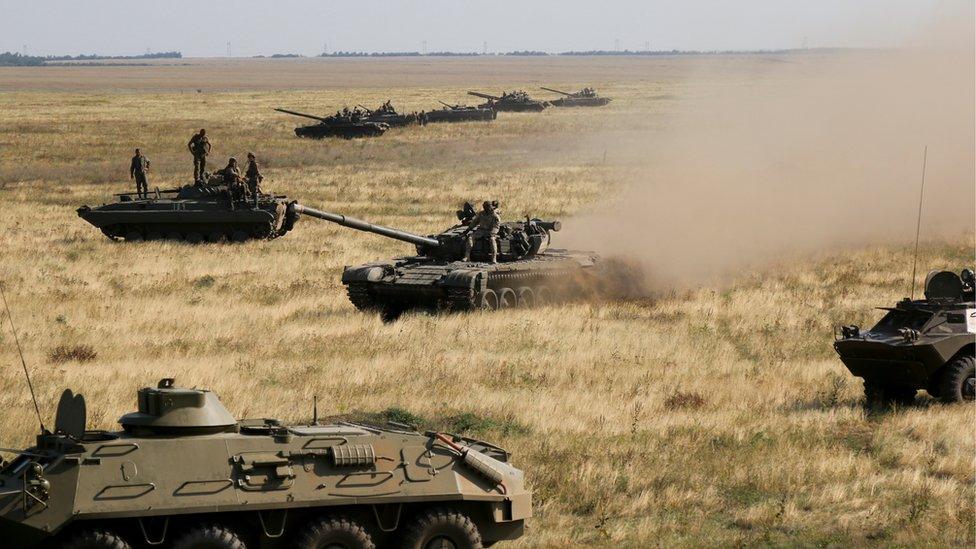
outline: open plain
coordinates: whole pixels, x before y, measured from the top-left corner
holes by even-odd
[[[424,234],[448,227],[463,200],[499,199],[504,216],[560,217],[569,231],[576,216],[627,192],[649,170],[643,158],[675,132],[692,100],[750,87],[758,74],[776,85],[824,56],[810,55],[629,58],[302,60],[187,60],[165,66],[0,68],[0,278],[10,301],[45,421],[50,421],[59,392],[67,386],[86,394],[91,428],[114,428],[117,417],[135,407],[135,390],[164,377],[216,391],[235,415],[309,421],[315,395],[323,415],[385,417],[482,437],[510,450],[535,490],[535,515],[518,546],[861,546],[974,545],[974,406],[943,406],[921,393],[915,406],[870,414],[863,409],[860,382],[848,374],[832,352],[833,326],[843,323],[866,325],[908,292],[912,242],[897,238],[804,249],[789,261],[761,260],[688,285],[655,285],[624,298],[491,314],[407,315],[392,325],[353,310],[338,279],[343,266],[410,252],[408,245],[306,218],[282,240],[238,244],[114,243],[76,217],[75,207],[112,201],[112,194],[133,190],[126,170],[133,148],[140,146],[153,162],[149,186],[166,188],[189,182],[192,168],[185,142],[203,126],[213,142],[212,166],[253,150],[264,165],[265,189],[317,207]],[[615,98],[605,110],[549,110],[539,115],[501,113],[495,122],[393,129],[377,140],[307,142],[291,133],[300,120],[272,111],[273,106],[324,114],[358,102],[373,107],[388,99],[408,112],[465,100],[464,91],[524,88],[545,98],[538,85],[575,89],[588,84]],[[0,447],[27,446],[38,427],[6,319],[0,344]],[[973,234],[965,230],[924,240],[918,269],[961,268],[973,261]],[[665,230],[628,236],[628,246],[672,238]],[[904,197],[906,212],[914,209],[914,195]]]

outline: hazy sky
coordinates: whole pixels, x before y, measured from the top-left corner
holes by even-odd
[[[110,55],[179,50],[187,56],[224,56],[230,41],[234,57],[279,53],[319,54],[327,44],[329,50],[380,51],[421,51],[426,40],[428,50],[480,51],[485,41],[489,51],[534,50],[555,51],[601,49],[624,49],[643,49],[648,42],[652,49],[762,49],[831,46],[893,46],[910,39],[916,28],[941,8],[942,0],[484,0],[356,0],[200,0],[122,1],[107,0],[0,0],[0,51],[25,51],[34,55],[95,53]]]

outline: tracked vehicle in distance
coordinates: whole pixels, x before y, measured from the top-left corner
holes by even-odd
[[[446,122],[485,121],[495,120],[497,117],[497,111],[491,108],[480,106],[453,105],[440,101],[443,107],[439,109],[426,112],[425,115],[427,123]]]
[[[121,416],[121,432],[86,430],[84,398],[67,391],[61,397],[54,432],[42,431],[34,446],[20,451],[2,450],[13,458],[0,464],[0,532],[5,547],[67,547],[115,549],[156,546],[180,549],[207,547],[233,549],[324,548],[368,549],[395,544],[413,549],[435,547],[476,548],[522,536],[524,521],[531,516],[531,493],[526,489],[522,472],[510,465],[508,452],[487,442],[436,432],[420,433],[405,425],[376,426],[348,423],[285,425],[273,419],[235,420],[212,391],[178,388],[170,378],[138,391],[138,411]]]
[[[945,402],[973,401],[976,396],[976,362],[973,355],[976,341],[976,307],[974,300],[974,273],[966,268],[960,275],[949,271],[932,271],[926,278],[924,299],[916,300],[906,298],[892,307],[881,308],[887,312],[870,330],[862,331],[857,325],[841,326],[834,348],[842,361],[853,375],[863,378],[866,405],[881,406],[894,403],[903,405],[912,403],[919,389]]]
[[[595,89],[587,87],[579,91],[571,93],[545,87],[541,87],[541,89],[562,95],[563,97],[548,102],[555,107],[578,107],[605,106],[611,102],[610,98],[599,96]]]
[[[498,111],[521,112],[540,112],[544,110],[549,106],[548,102],[533,99],[524,91],[503,92],[501,96],[495,96],[479,92],[469,91],[468,94],[473,96],[482,98],[488,100],[478,108],[489,108]]]
[[[469,261],[464,260],[466,234],[475,215],[473,207],[467,203],[456,213],[460,223],[436,235],[423,236],[312,208],[295,203],[290,207],[298,213],[414,244],[418,255],[346,267],[341,275],[351,302],[360,310],[378,312],[385,321],[394,320],[407,310],[449,311],[490,310],[532,306],[575,297],[598,288],[600,283],[598,268],[600,258],[597,253],[548,248],[551,233],[560,229],[561,222],[527,218],[521,221],[502,222],[497,239],[497,263],[489,262],[490,251],[486,241],[475,241]]]
[[[389,100],[377,109],[373,110],[361,105],[357,105],[357,107],[353,112],[357,113],[364,121],[374,123],[385,124],[389,127],[398,127],[411,125],[423,122],[421,115],[417,112],[407,113],[398,113]]]
[[[347,139],[380,136],[386,132],[390,126],[380,121],[367,120],[359,111],[338,112],[334,115],[323,117],[275,107],[275,111],[319,121],[317,124],[295,127],[296,136],[304,138],[321,139],[329,137],[337,137]]]
[[[133,193],[119,193],[117,202],[96,207],[82,206],[76,211],[80,217],[99,229],[110,239],[129,241],[156,240],[187,241],[191,243],[229,241],[241,242],[251,239],[269,239],[283,236],[292,229],[297,218],[287,208],[287,196],[259,194],[256,201],[242,196],[239,190],[212,178],[209,183],[200,182],[175,189],[157,190],[143,197]]]

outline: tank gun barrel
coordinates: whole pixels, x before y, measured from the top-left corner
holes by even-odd
[[[572,96],[573,94],[566,92],[550,88],[544,87],[540,87],[541,89],[552,92],[560,94],[567,96]]]
[[[321,121],[325,121],[324,117],[317,116],[298,112],[280,108],[276,108],[273,110],[280,112],[301,117],[303,117]]]
[[[437,101],[446,107],[454,109],[453,108],[455,107],[445,102],[439,100]]]
[[[473,91],[467,91],[468,95],[470,95],[490,100],[496,100],[496,101],[500,99],[500,97]]]
[[[366,232],[370,232],[417,245],[432,247],[438,247],[441,243],[435,239],[387,227],[372,224],[356,218],[322,211],[295,203],[291,206],[295,212],[330,221],[343,226]]]
[[[368,113],[374,112],[372,110],[365,106],[361,104],[357,104],[356,106],[362,109]]]

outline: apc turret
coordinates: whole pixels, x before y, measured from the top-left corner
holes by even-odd
[[[344,268],[342,278],[351,301],[359,310],[379,312],[385,320],[394,320],[407,310],[451,311],[488,310],[535,306],[556,300],[570,298],[593,285],[600,257],[596,253],[549,248],[551,234],[561,228],[560,222],[529,218],[519,221],[502,222],[496,239],[497,263],[491,263],[490,245],[483,240],[474,240],[469,259],[465,260],[466,243],[475,211],[468,202],[456,213],[459,223],[438,234],[423,236],[312,208],[295,203],[291,207],[294,212],[333,222],[343,226],[410,243],[415,246],[417,255]]]
[[[318,549],[328,547],[371,549],[377,546],[478,548],[522,536],[524,521],[531,516],[531,494],[526,488],[522,472],[510,465],[507,451],[479,440],[435,432],[419,433],[404,425],[376,426],[346,423],[289,426],[272,419],[236,421],[211,391],[176,387],[172,379],[164,379],[155,387],[138,391],[138,411],[121,417],[122,431],[110,432],[85,429],[85,399],[66,390],[60,402],[54,433],[43,431],[34,447],[20,451],[0,450],[16,456],[0,466],[0,545],[7,548],[62,547],[93,549],[125,549],[154,546],[176,549]]]
[[[966,269],[960,274],[948,271],[932,271],[925,279],[924,300],[906,298],[892,307],[883,307],[886,313],[871,330],[862,331],[856,324],[841,327],[834,347],[841,360],[853,375],[863,378],[866,403],[869,407],[911,403],[920,389],[945,402],[973,401],[976,396],[976,360],[973,355],[976,344],[976,305],[974,301],[974,270]]]

